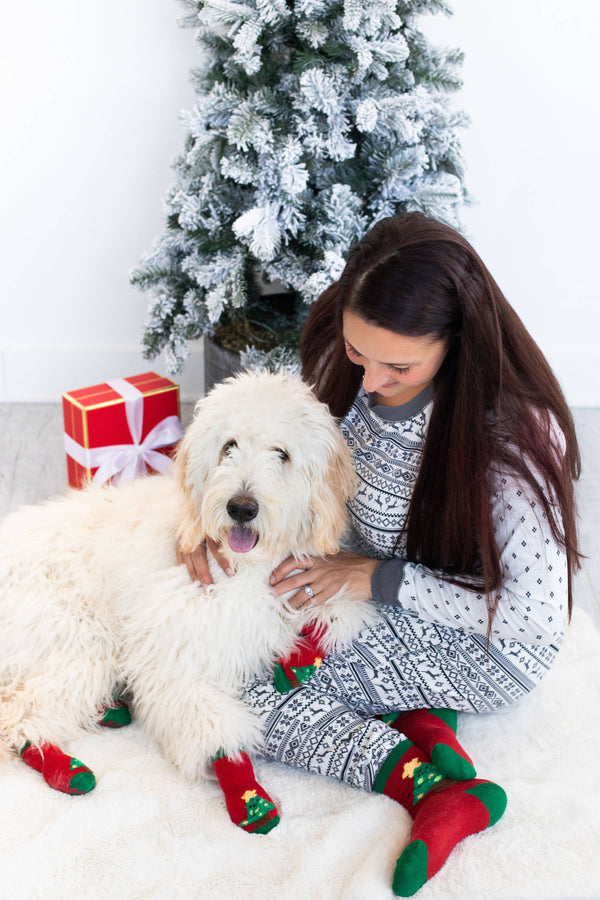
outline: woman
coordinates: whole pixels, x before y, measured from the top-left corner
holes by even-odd
[[[517,701],[541,681],[558,653],[571,609],[573,573],[578,564],[573,485],[580,463],[573,421],[561,391],[543,355],[469,243],[454,230],[417,212],[378,222],[350,252],[343,274],[312,306],[300,345],[304,376],[337,418],[354,457],[359,480],[358,494],[349,505],[351,549],[331,558],[303,561],[285,560],[272,575],[276,592],[298,591],[295,604],[322,603],[342,588],[357,597],[372,596],[381,607],[380,623],[363,631],[346,653],[326,658],[310,679],[291,693],[279,694],[273,681],[246,685],[245,698],[264,719],[264,755],[371,790],[383,791],[404,804],[415,818],[413,839],[398,864],[394,890],[411,893],[435,872],[460,837],[493,823],[503,811],[500,789],[488,783],[456,782],[417,801],[406,793],[407,763],[416,758],[411,736],[419,746],[417,769],[427,766],[437,746],[435,763],[441,774],[467,778],[474,772],[445,764],[450,757],[469,760],[447,726],[446,713],[410,713],[387,724],[371,717],[422,708],[489,713]],[[454,836],[449,843],[440,813],[451,809]],[[206,580],[202,551],[187,565]],[[482,804],[490,815],[475,826]]]

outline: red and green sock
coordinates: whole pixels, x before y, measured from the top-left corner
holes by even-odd
[[[92,790],[96,783],[94,774],[91,770],[77,759],[64,753],[54,745],[47,743],[37,747],[27,743],[21,751],[21,758],[31,767],[42,774],[47,783],[54,789],[68,794],[75,795],[86,793]]]
[[[321,633],[320,627],[310,624],[303,629],[300,642],[286,658],[278,660],[273,673],[275,687],[279,693],[286,693],[306,682],[320,666],[323,660],[324,652],[320,645],[319,637]]]
[[[478,779],[457,782],[449,780],[433,766],[424,752],[406,739],[394,749],[380,770],[374,784],[374,791],[385,794],[400,803],[409,813],[413,819],[410,841],[397,861],[393,883],[394,894],[404,897],[410,896],[438,872],[458,842],[468,836],[482,831],[496,823],[504,813],[506,806],[506,794],[501,787],[491,782]]]
[[[111,706],[105,706],[101,712],[101,718],[99,724],[106,727],[113,728],[119,728],[131,724],[131,715],[127,704],[121,698],[114,698]]]
[[[243,752],[235,759],[222,755],[213,758],[212,765],[224,794],[227,807],[231,820],[247,832],[265,834],[272,830],[279,822],[279,816],[275,804],[256,780],[252,764],[247,754]]]
[[[427,754],[431,761],[445,776],[459,781],[475,778],[476,771],[471,759],[456,738],[457,712],[449,709],[418,709],[413,711],[390,714],[380,717],[389,725],[402,734]]]

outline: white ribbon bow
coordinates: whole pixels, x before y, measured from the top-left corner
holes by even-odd
[[[160,473],[166,473],[172,464],[172,460],[164,454],[157,452],[157,448],[167,446],[180,440],[184,432],[178,416],[167,416],[153,428],[141,443],[143,419],[143,393],[124,379],[115,379],[107,382],[125,401],[126,416],[132,440],[131,444],[110,445],[96,448],[86,448],[72,439],[68,434],[64,435],[66,453],[84,468],[90,469],[97,468],[92,482],[102,484],[112,479],[115,484],[121,481],[131,481],[137,475],[145,474],[147,465]]]

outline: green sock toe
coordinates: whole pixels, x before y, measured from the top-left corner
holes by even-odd
[[[405,897],[411,896],[423,886],[427,880],[428,848],[422,840],[416,840],[407,845],[397,862],[393,880],[393,891],[396,896]]]
[[[439,743],[433,747],[430,758],[434,766],[441,772],[448,777],[458,781],[468,780],[473,778],[477,775],[475,769],[471,762],[463,757],[452,748],[445,744]]]
[[[82,794],[90,791],[96,786],[96,780],[94,774],[90,770],[82,772],[79,772],[73,775],[69,782],[69,793],[76,794]]]
[[[281,818],[277,815],[263,825],[253,830],[249,833],[267,834],[268,833],[279,824]]]
[[[131,715],[127,705],[120,705],[105,710],[100,723],[106,727],[117,728],[123,727],[131,723]]]
[[[484,805],[488,811],[490,816],[490,822],[488,827],[493,826],[502,816],[506,810],[507,802],[507,796],[504,790],[497,784],[490,782],[486,782],[469,788],[465,792],[478,798]]]

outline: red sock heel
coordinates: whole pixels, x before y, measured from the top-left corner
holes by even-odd
[[[475,778],[476,771],[471,759],[455,737],[457,715],[455,710],[419,709],[412,711],[399,713],[395,717],[389,716],[382,717],[392,727],[404,735],[430,757],[432,763],[447,777],[460,781]]]

